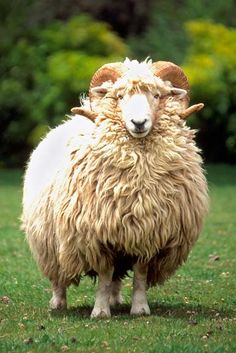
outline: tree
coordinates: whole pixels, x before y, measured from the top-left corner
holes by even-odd
[[[184,70],[190,80],[193,101],[203,101],[206,106],[192,121],[193,126],[199,129],[199,140],[204,151],[207,159],[216,162],[221,161],[236,162],[236,60],[236,28],[228,28],[223,25],[205,21],[191,21],[186,23],[186,30],[190,39],[190,45],[184,61]]]
[[[48,25],[25,33],[19,37],[12,35],[15,39],[14,45],[8,41],[0,43],[0,49],[2,60],[0,66],[1,79],[0,86],[1,135],[0,152],[1,164],[7,166],[20,165],[26,160],[26,156],[47,130],[48,126],[52,126],[62,121],[66,113],[70,112],[71,107],[78,104],[80,94],[86,91],[89,85],[89,80],[98,67],[105,63],[122,59],[127,53],[127,48],[121,39],[113,32],[107,24],[93,20],[86,15],[69,18],[68,22],[54,21]]]

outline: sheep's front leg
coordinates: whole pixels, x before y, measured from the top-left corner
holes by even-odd
[[[50,308],[59,310],[64,309],[67,307],[66,296],[66,286],[64,285],[53,284],[53,295],[50,301]]]
[[[122,304],[123,300],[121,293],[121,284],[122,284],[121,280],[117,279],[117,280],[112,281],[111,286],[110,302],[110,305]]]
[[[112,266],[111,268],[107,269],[107,270],[100,273],[99,274],[98,288],[97,288],[95,304],[91,314],[91,318],[103,318],[110,317],[111,315],[110,310],[110,306],[109,301],[111,293],[111,286],[114,269]]]
[[[131,315],[150,315],[150,309],[148,304],[146,295],[147,279],[147,273],[148,269],[147,265],[136,263],[133,267],[134,272],[133,287],[133,295],[132,300]]]

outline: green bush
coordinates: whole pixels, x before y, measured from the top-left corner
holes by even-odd
[[[26,159],[27,154],[47,130],[46,126],[53,126],[63,120],[66,113],[69,113],[71,107],[78,104],[80,94],[88,89],[89,82],[96,69],[105,63],[123,59],[127,52],[127,48],[121,39],[111,31],[108,25],[93,20],[86,15],[73,17],[66,22],[55,21],[45,27],[27,31],[18,40],[16,34],[11,37],[15,39],[14,46],[10,40],[0,43],[0,53],[2,57],[0,64],[0,73],[2,78],[0,84],[1,138],[0,157],[1,165],[10,166],[21,165]]]
[[[236,54],[236,28],[228,28],[221,24],[216,24],[205,21],[191,21],[186,24],[186,30],[190,39],[190,45],[184,63],[183,67],[190,81],[193,101],[204,101],[206,108],[191,120],[194,127],[199,128],[199,139],[207,158],[213,161],[236,161]]]
[[[159,1],[152,0],[151,9],[147,23],[146,30],[139,36],[129,36],[129,43],[134,54],[140,59],[150,56],[155,60],[167,60],[172,61],[178,64],[182,63],[185,57],[189,42],[183,25],[188,21],[193,20],[204,20],[206,21],[210,19],[217,23],[222,23],[227,26],[236,26],[235,7],[235,0],[229,0],[225,1],[219,0],[180,0],[157,0]]]

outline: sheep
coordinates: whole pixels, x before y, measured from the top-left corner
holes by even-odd
[[[153,64],[151,60],[140,62],[127,59],[123,62],[107,64],[98,69],[91,80],[88,97],[84,99],[82,107],[71,108],[74,115],[57,127],[51,130],[31,155],[24,178],[22,225],[32,252],[41,270],[52,283],[53,294],[50,303],[51,308],[58,309],[67,308],[66,291],[70,284],[79,284],[82,275],[98,276],[98,285],[94,307],[90,317],[111,317],[110,305],[121,303],[121,281],[130,270],[134,272],[131,315],[150,315],[146,291],[149,287],[164,283],[187,258],[200,233],[208,208],[207,182],[204,174],[200,152],[195,142],[195,131],[186,126],[186,117],[203,107],[202,102],[189,108],[189,87],[187,78],[181,68],[172,63],[159,61]]]

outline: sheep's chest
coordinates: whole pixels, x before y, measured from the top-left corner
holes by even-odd
[[[108,262],[112,263],[112,259],[117,252],[149,261],[163,249],[170,248],[188,247],[196,241],[201,228],[203,217],[206,213],[207,207],[207,192],[206,181],[201,168],[201,158],[198,154],[198,150],[191,141],[191,137],[176,136],[176,140],[168,137],[164,138],[158,136],[138,142],[131,141],[126,143],[102,143],[88,150],[84,156],[79,158],[76,153],[72,155],[71,162],[61,180],[67,182],[58,185],[56,191],[57,208],[59,212],[55,222],[61,248],[74,262],[72,254],[76,257],[79,253],[88,263],[83,271],[102,266],[106,268]]]
[[[119,250],[124,251],[129,254],[149,258],[155,255],[164,246],[168,239],[179,226],[179,221],[175,219],[179,217],[180,210],[173,210],[174,199],[178,198],[178,191],[168,178],[167,175],[158,174],[151,166],[140,161],[136,163],[135,168],[126,168],[122,169],[103,165],[94,179],[93,183],[83,189],[86,198],[83,202],[82,210],[77,221],[79,231],[83,230],[88,242],[88,246],[98,242],[104,246],[108,244]],[[85,206],[88,199],[90,207]],[[175,212],[175,218],[173,221],[173,212]]]

